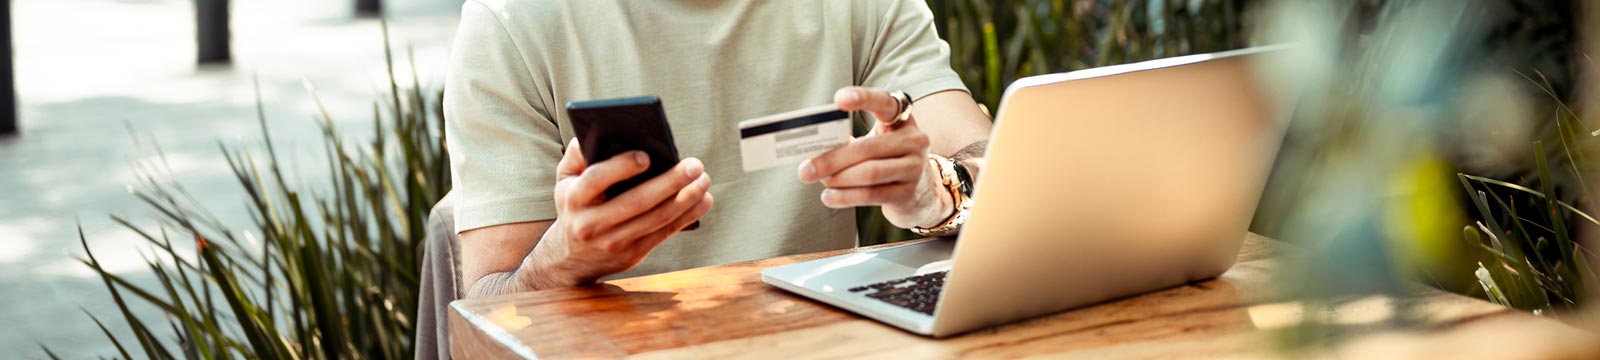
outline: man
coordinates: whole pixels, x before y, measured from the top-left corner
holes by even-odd
[[[979,156],[991,125],[949,66],[948,49],[935,32],[927,4],[917,0],[704,0],[614,1],[468,0],[465,4],[446,85],[445,108],[454,184],[455,224],[460,236],[462,280],[469,297],[573,286],[607,279],[856,246],[854,206],[882,206],[889,221],[898,227],[945,233],[955,230],[954,215],[960,211],[945,180],[949,162],[930,161],[929,154],[969,161]],[[603,188],[644,171],[648,158],[630,153],[592,164],[582,158],[563,107],[565,102],[646,95],[661,97],[683,160],[670,171],[612,199],[603,199]],[[866,112],[876,119],[870,133],[840,148],[803,162],[795,171],[772,170],[745,173],[740,165],[737,121],[829,102],[845,110]],[[698,219],[704,225],[690,232],[681,229]]]

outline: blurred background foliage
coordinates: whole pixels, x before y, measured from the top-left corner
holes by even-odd
[[[1484,31],[1480,54],[1485,72],[1503,77],[1504,92],[1486,97],[1499,107],[1473,106],[1468,108],[1477,119],[1475,126],[1447,135],[1460,144],[1450,158],[1462,174],[1458,175],[1474,221],[1462,230],[1464,239],[1479,246],[1471,252],[1479,270],[1474,273],[1485,298],[1522,309],[1565,314],[1581,306],[1597,288],[1592,240],[1600,226],[1593,214],[1595,184],[1595,166],[1600,160],[1594,130],[1584,119],[1592,110],[1593,83],[1584,79],[1598,69],[1583,48],[1582,27],[1583,17],[1596,11],[1592,4],[1570,0],[1490,1],[1481,21]],[[1518,139],[1499,134],[1510,133]]]
[[[1593,254],[1584,244],[1600,223],[1591,214],[1595,158],[1596,134],[1585,122],[1583,75],[1595,69],[1580,47],[1579,21],[1587,6],[1574,1],[1488,0],[1405,0],[1338,2],[1283,0],[1269,4],[1264,23],[1254,24],[1262,42],[1294,42],[1304,51],[1286,71],[1269,75],[1275,81],[1293,81],[1304,93],[1252,230],[1304,246],[1307,255],[1290,260],[1279,287],[1303,305],[1305,321],[1285,333],[1286,344],[1297,347],[1336,342],[1352,331],[1429,326],[1406,299],[1422,290],[1416,282],[1567,320],[1584,304],[1596,285]],[[1333,321],[1333,307],[1377,295],[1397,314],[1376,324],[1352,325]]]
[[[928,0],[938,32],[950,45],[952,67],[963,79],[975,98],[989,109],[996,109],[1006,86],[1021,77],[1061,72],[1183,55],[1245,48],[1249,34],[1244,25],[1249,21],[1252,1],[1240,0],[953,0]]]
[[[1582,75],[1594,67],[1579,45],[1579,18],[1586,10],[1580,2],[1563,0],[1371,1],[1333,4],[1288,0],[1257,29],[1266,37],[1299,41],[1317,54],[1296,71],[1312,75],[1287,142],[1252,231],[1311,246],[1322,257],[1303,264],[1302,293],[1326,296],[1372,292],[1402,295],[1408,291],[1396,279],[1407,279],[1541,313],[1566,313],[1582,305],[1595,280],[1593,255],[1583,243],[1600,224],[1590,214],[1592,185],[1595,142],[1592,126],[1584,124]]]

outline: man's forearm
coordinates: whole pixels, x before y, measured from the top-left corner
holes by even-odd
[[[466,292],[465,297],[472,298],[492,296],[534,290],[523,285],[523,282],[519,280],[516,272],[500,272],[486,275],[473,282]]]
[[[536,247],[533,251],[517,269],[509,272],[491,273],[480,278],[468,288],[467,297],[480,297],[563,287],[575,285],[568,281],[563,281],[566,277],[561,274],[562,270],[552,264],[552,260],[544,259]]]
[[[463,267],[473,264],[481,265],[490,261],[490,257],[501,259],[499,269],[489,268],[487,273],[476,273],[465,269],[462,280],[467,282],[465,296],[470,297],[479,297],[571,286],[576,283],[564,280],[577,278],[569,275],[572,271],[561,265],[558,242],[546,241],[551,234],[548,230],[555,226],[553,221],[533,223],[524,223],[493,230],[496,234],[463,234],[474,238],[464,240],[462,245],[472,244],[478,246],[474,248],[463,247]],[[526,239],[505,239],[531,233],[541,234],[539,240],[530,241]]]

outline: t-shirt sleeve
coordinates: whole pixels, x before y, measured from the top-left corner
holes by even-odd
[[[873,5],[864,7],[869,13],[863,18],[869,29],[863,33],[871,37],[857,43],[864,46],[858,61],[858,85],[883,89],[904,91],[914,99],[942,91],[955,90],[968,91],[959,77],[952,69],[950,63],[950,51],[946,42],[939,38],[933,22],[933,15],[924,0],[889,0],[867,2]]]
[[[458,232],[495,225],[553,219],[556,215],[553,194],[556,177],[555,169],[563,148],[559,128],[542,104],[541,91],[529,69],[529,63],[495,11],[476,1],[465,1],[446,79],[444,99],[447,145],[451,163],[454,196],[456,201],[455,222]]]

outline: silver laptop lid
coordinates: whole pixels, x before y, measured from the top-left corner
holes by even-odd
[[[942,336],[1118,298],[1219,275],[1233,264],[1285,129],[1287,114],[1263,91],[1254,66],[1282,49],[1248,49],[1233,52],[1182,57],[1020,79],[1005,94],[976,189],[973,213],[957,242],[953,263],[935,317],[934,336]]]

